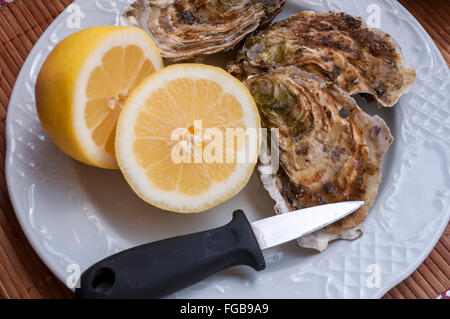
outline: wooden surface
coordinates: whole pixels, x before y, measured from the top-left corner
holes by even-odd
[[[0,168],[0,298],[74,298],[73,293],[60,282],[53,275],[37,256],[26,239],[17,221],[9,200],[4,174],[5,150],[5,129],[6,113],[9,101],[16,78],[30,50],[46,28],[63,9],[73,1],[69,0],[15,0],[14,2],[0,8]],[[449,225],[438,243],[422,265],[408,278],[390,291],[384,298],[435,298],[439,294],[450,288],[450,241],[449,236],[450,228]],[[429,33],[435,41],[450,66],[450,0],[401,0],[400,2],[413,14]]]

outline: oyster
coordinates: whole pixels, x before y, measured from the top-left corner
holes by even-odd
[[[292,65],[314,74],[338,86],[347,94],[364,93],[373,95],[380,106],[390,107],[396,104],[401,95],[407,91],[414,81],[415,77],[415,71],[407,66],[399,48],[389,35],[378,30],[368,27],[361,18],[356,18],[345,13],[330,12],[322,14],[311,12],[303,12],[292,16],[248,37],[241,49],[237,53],[236,60],[228,65],[228,71],[242,80],[253,74],[258,74],[279,66],[285,66]]]
[[[270,154],[265,154],[259,167],[262,183],[276,202],[275,209],[277,213],[284,213],[289,211],[322,204],[350,200],[363,200],[366,204],[353,214],[320,230],[299,239],[300,246],[322,250],[327,247],[329,241],[339,238],[350,239],[357,238],[362,233],[362,224],[376,196],[381,176],[382,157],[393,141],[390,131],[383,120],[376,115],[372,117],[368,115],[359,108],[353,98],[334,85],[326,82],[314,75],[291,67],[281,67],[264,74],[252,77],[244,82],[253,96],[260,111],[264,128],[279,128],[279,156],[280,168],[277,173],[266,174],[270,166]]]
[[[122,24],[140,27],[149,33],[159,48],[163,57],[171,61],[185,60],[201,55],[207,55],[232,48],[246,36],[260,27],[266,27],[283,7],[285,0],[137,0],[122,13]]]

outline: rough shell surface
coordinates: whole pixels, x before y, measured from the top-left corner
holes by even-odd
[[[122,13],[122,20],[123,24],[140,27],[149,33],[159,48],[163,57],[170,61],[185,60],[226,50],[231,49],[249,34],[261,27],[266,27],[283,8],[285,0],[138,0]]]
[[[303,237],[299,241],[301,246],[323,251],[327,246],[329,241],[340,238],[347,239],[357,238],[362,232],[362,225],[376,196],[380,181],[382,157],[393,141],[390,130],[379,116],[369,116],[358,107],[354,99],[335,86],[326,82],[314,75],[291,66],[279,68],[264,74],[250,78],[245,83],[254,97],[261,114],[264,128],[278,128],[278,148],[273,148],[274,139],[261,161],[259,169],[264,187],[276,202],[275,211],[281,213],[312,206],[349,200],[363,200],[366,204],[353,214],[319,231]],[[278,156],[269,149],[279,149]],[[279,170],[273,163],[279,159]]]
[[[321,14],[308,11],[296,14],[248,37],[245,43],[238,52],[235,61],[229,64],[228,69],[230,73],[243,80],[252,75],[261,73],[279,66],[286,66],[293,65],[301,69],[314,74],[338,86],[347,94],[364,93],[374,96],[380,106],[390,107],[396,104],[401,95],[409,90],[415,79],[415,71],[407,65],[401,53],[400,49],[389,35],[378,30],[367,26],[362,19],[343,13],[330,12]]]

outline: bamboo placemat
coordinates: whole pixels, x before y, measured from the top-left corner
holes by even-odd
[[[33,250],[24,235],[17,221],[8,196],[4,172],[5,166],[5,129],[6,113],[15,80],[28,54],[37,40],[51,22],[70,4],[73,0],[15,0],[7,5],[5,0],[0,0],[0,77],[0,264],[0,298],[73,298],[74,294],[49,271]],[[434,298],[441,293],[450,288],[450,241],[449,237],[450,225],[446,230],[438,243],[422,265],[408,278],[390,291],[384,298]],[[447,0],[400,0],[402,4],[409,9],[434,39],[450,66],[450,8]]]

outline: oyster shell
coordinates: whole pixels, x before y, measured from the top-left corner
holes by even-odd
[[[362,233],[363,222],[376,196],[381,176],[382,157],[393,141],[390,131],[383,120],[376,115],[372,117],[363,112],[352,98],[337,87],[312,74],[300,70],[293,66],[278,68],[267,73],[250,78],[244,82],[252,94],[260,111],[264,128],[279,128],[279,153],[280,169],[275,173],[267,173],[270,169],[270,154],[264,153],[259,169],[264,186],[276,202],[275,209],[277,213],[284,213],[289,211],[322,204],[351,200],[365,200],[365,205],[353,214],[323,229],[299,239],[300,246],[322,250],[327,247],[329,241],[339,238],[354,239]]]
[[[159,48],[163,57],[171,61],[185,60],[202,55],[207,55],[232,48],[246,36],[260,27],[266,27],[283,7],[285,0],[138,0],[122,13],[122,24],[140,27],[148,32]]]
[[[415,71],[407,66],[399,48],[388,34],[367,26],[361,18],[356,18],[345,13],[330,12],[322,14],[311,12],[302,12],[277,23],[249,37],[237,53],[236,60],[228,65],[228,71],[242,80],[253,74],[258,74],[279,66],[285,66],[292,65],[314,74],[338,86],[347,94],[364,93],[373,95],[380,106],[390,107],[396,104],[401,95],[409,90],[415,78]]]

